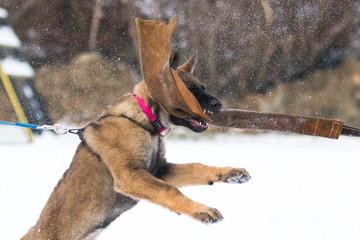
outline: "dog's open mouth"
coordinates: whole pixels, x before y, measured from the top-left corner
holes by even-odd
[[[208,127],[208,123],[201,119],[193,117],[189,117],[184,120],[187,120],[193,127],[207,129]]]
[[[180,125],[188,128],[195,132],[200,133],[201,133],[205,132],[208,128],[208,123],[209,121],[199,116],[191,116],[184,118],[179,118],[172,115],[170,117],[172,123],[179,126]],[[205,109],[203,111],[210,116],[215,114],[218,112],[216,108],[214,111]]]
[[[184,119],[189,122],[193,127],[199,129],[197,130],[203,131],[207,130],[208,126],[208,123],[203,119],[199,117],[189,117]],[[209,114],[215,114],[212,111],[205,109],[204,108],[204,113]]]

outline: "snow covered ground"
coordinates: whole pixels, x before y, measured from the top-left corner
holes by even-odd
[[[360,173],[360,161],[359,154],[360,138],[342,137],[338,140],[334,140],[312,137],[270,134],[260,135],[225,135],[197,139],[181,139],[172,138],[167,141],[167,157],[169,161],[178,163],[199,162],[210,165],[244,167],[253,175],[251,181],[243,185],[221,184],[183,188],[182,192],[194,200],[216,208],[222,213],[225,219],[220,223],[209,225],[201,224],[186,216],[180,216],[163,208],[144,201],[140,202],[136,207],[122,215],[101,234],[98,239],[240,239],[307,240],[311,239],[318,240],[360,239]],[[79,141],[77,137],[72,135],[57,137],[51,134],[35,138],[34,144],[0,142],[1,163],[0,174],[0,239],[18,239],[35,223],[42,208],[52,190],[69,164]]]

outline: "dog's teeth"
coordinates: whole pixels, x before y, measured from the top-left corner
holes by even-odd
[[[213,114],[213,111],[212,111],[205,109],[204,108],[204,113],[209,114]]]

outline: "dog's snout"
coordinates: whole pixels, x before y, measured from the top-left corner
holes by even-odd
[[[217,99],[212,99],[210,102],[211,106],[218,108],[221,108],[222,107],[222,103]]]

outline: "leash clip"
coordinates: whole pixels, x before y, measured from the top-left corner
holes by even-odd
[[[60,135],[64,135],[64,134],[68,133],[68,132],[67,128],[62,128],[60,124],[56,124],[52,125],[44,125],[36,127],[36,129],[47,130],[52,130],[56,132],[56,133]]]

